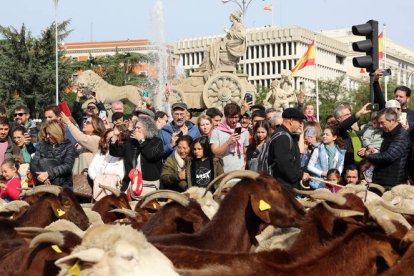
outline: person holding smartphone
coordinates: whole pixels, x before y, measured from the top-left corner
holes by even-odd
[[[224,112],[225,118],[224,122],[219,123],[217,127],[213,131],[210,139],[211,149],[215,156],[223,158],[224,168],[224,172],[228,172],[234,170],[243,170],[245,167],[245,160],[246,148],[248,145],[249,135],[247,130],[240,125],[239,121],[240,119],[241,109],[236,103],[229,103],[224,108]]]

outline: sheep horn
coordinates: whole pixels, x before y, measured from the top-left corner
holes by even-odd
[[[362,216],[365,214],[362,212],[352,210],[348,210],[333,208],[329,206],[326,202],[322,202],[323,206],[331,213],[336,217],[341,218],[343,218],[355,216]]]
[[[378,184],[372,183],[368,183],[368,188],[370,188],[368,189],[373,188],[379,191],[380,192],[382,193],[380,194],[384,194],[385,190],[386,189],[382,186]]]
[[[189,205],[190,201],[186,196],[180,193],[174,191],[168,190],[160,190],[149,193],[144,197],[143,202],[140,206],[140,208],[144,208],[151,200],[161,198],[167,198],[172,199],[183,206],[186,207]]]
[[[239,178],[247,178],[249,179],[256,180],[258,176],[259,177],[260,174],[254,171],[248,170],[237,170],[239,171],[234,171],[230,172],[227,176],[223,177],[223,178],[219,184],[219,185],[213,196],[221,193],[222,189],[223,189],[223,185],[227,183],[230,179]]]
[[[335,203],[339,205],[344,205],[346,202],[346,197],[345,199],[342,195],[329,193],[327,192],[322,192],[320,193],[316,193],[311,196],[311,197],[315,199],[319,199]]]
[[[40,227],[16,227],[13,229],[17,232],[21,232],[34,233],[43,233],[48,232],[50,231]]]
[[[59,186],[53,185],[39,185],[41,186],[37,186],[33,189],[25,193],[25,196],[33,195],[41,192],[50,193],[58,197],[60,193],[61,189]]]
[[[121,192],[121,191],[113,187],[112,187],[105,185],[100,184],[99,187],[108,191],[115,195],[117,197],[119,197]]]
[[[210,182],[208,186],[207,185],[206,190],[202,197],[204,197],[207,193],[207,191],[209,191],[213,185],[214,185],[219,181],[229,174],[231,173],[229,172],[225,173],[224,173],[218,176]]]
[[[64,243],[64,236],[59,232],[48,232],[40,234],[31,240],[29,247],[32,248],[33,248],[37,246],[42,243],[57,244],[55,245],[62,246]]]
[[[313,194],[322,192],[326,193],[330,193],[329,190],[322,188],[315,190],[301,190],[294,188],[293,187],[293,191],[298,194],[307,195],[312,196]]]
[[[138,213],[133,210],[125,209],[121,209],[118,208],[116,209],[111,210],[108,212],[119,213],[123,214],[129,217],[136,217],[137,214]]]
[[[19,212],[21,207],[29,206],[29,204],[25,201],[20,200],[16,200],[8,203],[0,208],[0,212]]]
[[[405,208],[401,207],[394,206],[384,201],[380,201],[380,204],[385,208],[390,211],[397,213],[409,215],[414,215],[414,210],[412,209]]]
[[[306,208],[312,208],[318,204],[318,202],[312,201],[310,201],[304,198],[301,198],[297,199],[302,206]]]

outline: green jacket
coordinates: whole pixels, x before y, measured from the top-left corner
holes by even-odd
[[[185,166],[186,170],[186,180],[179,180],[178,173],[178,164],[176,160],[172,154],[166,161],[163,166],[160,179],[161,184],[163,188],[177,191],[182,192],[186,190],[192,186],[191,175],[191,166],[192,160],[188,159]],[[224,173],[223,168],[223,162],[221,158],[213,158],[213,166],[214,174],[213,179],[220,175],[220,174]]]

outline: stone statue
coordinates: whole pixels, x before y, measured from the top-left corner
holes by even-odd
[[[137,87],[132,85],[120,86],[115,86],[108,83],[92,70],[86,70],[78,75],[74,82],[81,88],[92,88],[96,93],[97,98],[105,104],[108,103],[110,104],[115,101],[120,100],[126,100],[130,101],[133,105],[137,106],[141,104],[142,90]]]
[[[230,16],[230,20],[232,23],[230,29],[225,29],[226,36],[217,41],[210,45],[209,49],[204,53],[204,58],[198,70],[201,72],[205,72],[210,75],[218,71],[223,66],[231,66],[235,68],[239,58],[243,56],[245,52],[247,47],[246,42],[246,32],[244,27],[241,22],[241,11],[234,11]]]
[[[272,81],[270,89],[263,102],[263,105],[267,108],[273,108],[278,111],[282,111],[287,108],[294,104],[297,104],[297,98],[295,93],[293,89],[292,83],[289,77],[291,73],[286,70],[281,73],[281,80],[276,80]]]

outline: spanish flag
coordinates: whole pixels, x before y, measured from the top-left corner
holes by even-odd
[[[313,40],[305,53],[297,63],[295,67],[291,70],[292,74],[291,72],[290,78],[292,78],[296,73],[298,71],[302,69],[307,66],[314,65],[315,63],[315,40]]]
[[[378,37],[378,57],[380,60],[383,59],[383,32],[381,32]]]
[[[273,8],[272,5],[267,5],[269,6],[265,6],[264,9],[264,10],[268,11],[272,11]]]

